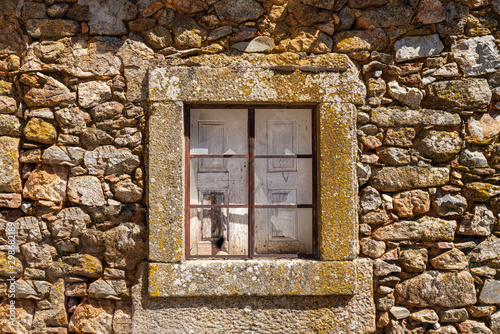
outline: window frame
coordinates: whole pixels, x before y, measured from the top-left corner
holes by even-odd
[[[253,104],[185,104],[184,109],[184,136],[185,182],[184,186],[185,196],[184,211],[185,219],[185,233],[184,250],[186,260],[205,259],[248,259],[271,258],[318,258],[318,244],[317,181],[317,142],[316,119],[317,110],[316,105],[270,104],[251,103]],[[190,149],[190,117],[192,109],[247,109],[247,124],[248,152],[244,155],[239,154],[230,156],[222,155],[215,155],[210,158],[246,158],[248,162],[248,200],[245,206],[248,210],[248,255],[190,255],[191,242],[190,237],[190,227],[191,209],[201,205],[191,205],[190,200],[190,164],[192,158],[206,158],[207,155],[191,154]],[[255,109],[306,109],[311,111],[311,154],[297,154],[293,155],[296,159],[306,158],[312,160],[312,178],[311,182],[312,200],[312,205],[255,205],[255,158],[260,157],[255,154]],[[312,208],[312,254],[255,254],[255,208]],[[228,205],[222,206],[225,208],[242,207],[242,205]],[[266,155],[265,158],[279,158],[281,155]]]

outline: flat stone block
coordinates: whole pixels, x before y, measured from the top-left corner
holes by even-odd
[[[177,262],[183,259],[184,253],[184,163],[184,134],[183,111],[182,103],[176,102],[168,102],[166,103],[156,103],[152,105],[149,123],[148,166],[149,183],[148,192],[149,222],[149,257],[150,261],[171,262]]]
[[[351,181],[356,179],[356,172],[354,160],[356,147],[356,142],[354,117],[356,110],[354,106],[349,104],[335,104],[320,104],[318,108],[319,114],[318,173],[318,187],[319,215],[318,219],[319,233],[320,258],[325,261],[336,260],[349,260],[355,257],[358,249],[356,200],[357,188],[356,183]]]
[[[230,296],[264,296],[297,295],[305,296],[318,295],[349,295],[354,293],[356,282],[356,267],[354,262],[324,262],[312,260],[285,260],[244,260],[222,261],[215,260],[201,261],[189,261],[181,264],[159,263],[151,263],[149,269],[149,296],[155,297]]]
[[[366,89],[358,77],[359,72],[351,62],[347,60],[347,70],[340,72],[322,72],[314,74],[298,71],[284,74],[273,71],[270,66],[262,68],[248,67],[235,68],[198,66],[194,67],[183,67],[151,68],[149,78],[149,96],[152,101],[188,101],[201,102],[205,101],[214,102],[245,102],[282,103],[341,102],[359,104],[365,103]],[[228,89],[228,83],[231,83],[231,89]],[[279,65],[296,65],[283,63]]]

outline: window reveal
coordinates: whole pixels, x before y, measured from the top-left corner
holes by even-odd
[[[315,167],[313,134],[314,128],[312,108],[240,108],[236,109],[208,108],[186,108],[186,146],[189,150],[186,154],[187,183],[186,228],[186,253],[191,257],[216,257],[313,256],[315,251],[314,204],[315,193],[313,188]]]

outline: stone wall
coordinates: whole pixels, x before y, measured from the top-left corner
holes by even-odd
[[[134,308],[138,325],[150,322],[156,308],[163,307],[167,319],[173,307],[181,307],[177,299],[161,306],[150,300],[148,312],[131,300],[139,292],[147,249],[144,160],[147,114],[147,69],[157,63],[198,67],[203,56],[224,53],[233,58],[248,52],[276,53],[276,70],[292,74],[299,67],[279,65],[311,54],[344,53],[358,66],[367,89],[367,99],[357,105],[360,257],[372,258],[377,326],[352,322],[346,327],[299,327],[311,332],[448,333],[500,333],[500,230],[497,217],[500,212],[500,111],[499,0],[390,0],[80,0],[54,1],[3,0],[0,9],[0,299],[0,333],[131,333]],[[9,290],[11,271],[16,278],[16,325],[9,324]],[[17,226],[16,246],[8,246],[13,223]],[[236,327],[249,330],[256,321],[248,318]],[[294,301],[286,301],[289,319],[294,319]],[[230,299],[225,305],[237,309],[245,303]],[[318,305],[333,309],[339,307],[322,298]],[[190,329],[209,332],[199,320]],[[187,313],[197,304],[195,299],[183,306]],[[290,332],[289,327],[269,327],[276,332]],[[161,331],[161,323],[151,323],[151,331]],[[300,70],[317,71],[316,66],[302,66]],[[265,322],[254,330],[266,332]],[[15,261],[8,255],[14,249]],[[260,305],[255,299],[250,306]]]

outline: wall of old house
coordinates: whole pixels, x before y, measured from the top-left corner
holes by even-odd
[[[500,8],[499,0],[129,0],[1,0],[0,13],[0,333],[82,333],[201,332],[232,331],[338,333],[500,333],[500,227],[497,220],[500,212],[500,56],[498,51]],[[145,160],[148,113],[147,70],[156,64],[196,67],[206,57],[221,54],[237,57],[254,52],[274,55],[278,71],[289,73],[300,70],[317,71],[318,67],[278,66],[318,54],[343,53],[357,66],[368,94],[357,106],[357,165],[359,189],[359,281],[369,281],[373,269],[373,287],[350,297],[300,297],[205,299],[142,299],[148,249]],[[16,310],[14,324],[10,319],[12,301]],[[374,312],[377,320],[357,314]],[[282,326],[273,319],[279,315],[286,320]],[[11,297],[13,276],[15,280],[15,300]]]

